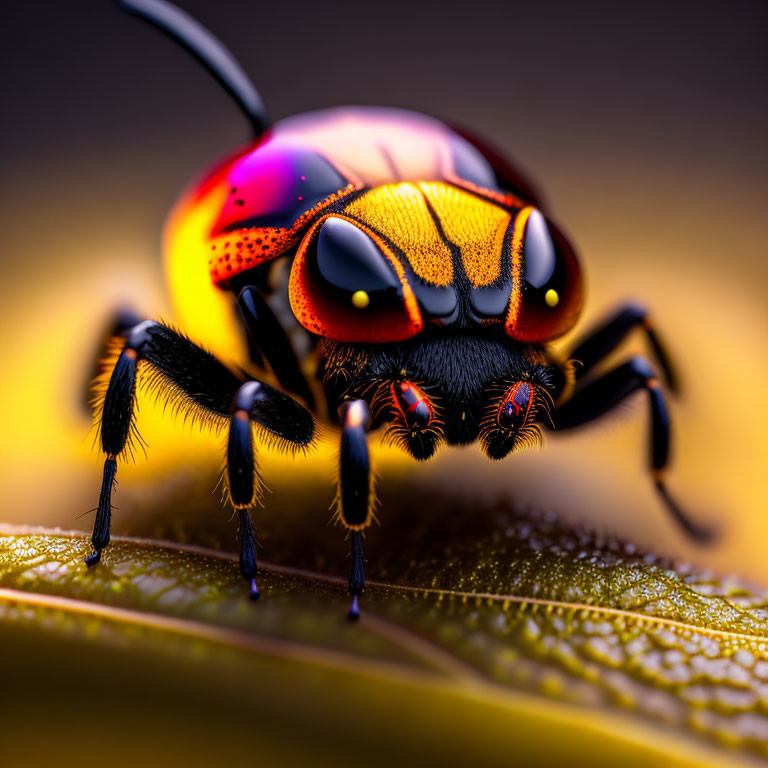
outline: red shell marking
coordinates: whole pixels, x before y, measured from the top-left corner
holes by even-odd
[[[254,146],[249,147],[204,182],[200,192],[209,191],[212,185],[226,188],[225,201],[210,233],[210,271],[214,284],[225,287],[234,275],[275,258],[293,246],[320,213],[338,200],[363,189],[400,181],[449,181],[471,189],[497,190],[495,171],[477,148],[439,121],[411,111],[371,107],[326,109],[278,121]]]

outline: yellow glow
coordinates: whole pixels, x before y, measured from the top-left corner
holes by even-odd
[[[370,302],[370,298],[367,292],[362,290],[358,290],[353,293],[351,301],[354,307],[358,309],[364,309],[369,306]]]
[[[545,295],[545,302],[549,307],[554,308],[559,302],[559,296],[557,292],[553,289],[548,289]]]
[[[194,341],[205,347],[225,362],[238,362],[246,358],[245,343],[235,317],[231,294],[215,287],[212,283],[208,264],[210,243],[208,234],[228,192],[223,185],[215,185],[200,201],[184,197],[169,215],[164,234],[165,262],[175,317],[180,329]]]

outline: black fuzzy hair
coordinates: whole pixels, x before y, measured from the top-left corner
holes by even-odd
[[[320,344],[321,373],[326,388],[339,403],[346,397],[362,397],[372,404],[374,425],[391,422],[388,437],[404,447],[417,458],[429,458],[443,438],[450,444],[465,444],[475,441],[481,432],[489,402],[500,388],[507,388],[515,381],[530,381],[541,394],[542,401],[556,397],[560,384],[558,370],[550,365],[542,347],[517,343],[502,334],[488,333],[484,335],[461,331],[447,332],[425,333],[409,341],[390,344],[345,344],[325,339]],[[429,397],[435,407],[436,421],[424,430],[411,429],[399,422],[388,394],[390,382],[404,380],[417,384]]]

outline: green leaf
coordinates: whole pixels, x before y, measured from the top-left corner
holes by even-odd
[[[82,561],[90,549],[86,537],[59,532],[4,528],[0,537],[0,629],[3,639],[3,743],[0,754],[28,764],[103,761],[110,766],[168,759],[172,764],[241,764],[244,759],[302,765],[391,764],[395,759],[447,764],[490,763],[584,765],[725,765],[768,754],[768,643],[766,599],[737,584],[636,554],[628,547],[562,529],[550,520],[513,518],[500,509],[485,533],[458,535],[448,522],[442,535],[429,537],[417,526],[383,549],[357,625],[344,621],[347,598],[343,579],[282,565],[264,566],[260,581],[262,600],[249,603],[233,556],[192,546],[125,538],[113,541],[98,567],[89,571]]]

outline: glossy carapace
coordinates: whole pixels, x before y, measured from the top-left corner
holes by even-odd
[[[535,195],[519,175],[511,181],[500,179],[488,158],[470,141],[437,120],[405,110],[359,107],[331,109],[287,119],[275,124],[258,143],[215,171],[189,197],[209,209],[211,197],[218,201],[205,244],[212,283],[225,289],[237,276],[289,253],[294,260],[290,283],[290,304],[298,321],[310,332],[341,341],[397,342],[415,336],[427,325],[503,324],[512,339],[542,342],[566,333],[576,321],[581,304],[581,279],[576,257],[565,238],[532,201]],[[198,209],[194,203],[187,208],[193,217]]]

